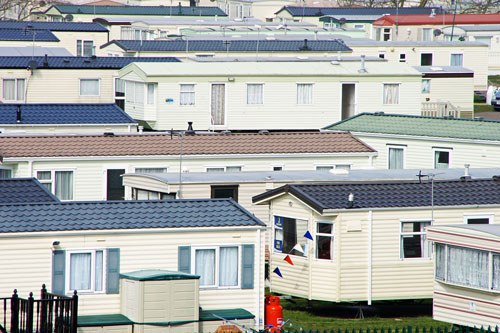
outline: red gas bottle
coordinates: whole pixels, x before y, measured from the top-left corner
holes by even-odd
[[[282,323],[283,309],[279,302],[279,297],[277,296],[266,295],[265,304],[265,324],[268,332],[278,332]]]

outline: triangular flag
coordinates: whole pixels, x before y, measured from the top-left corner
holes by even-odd
[[[291,265],[294,265],[289,255],[288,255],[283,259],[286,261]]]
[[[276,267],[273,272],[275,273],[282,278],[283,278],[283,277],[278,267]]]
[[[309,239],[312,240],[313,240],[313,239],[309,231],[306,231],[305,235],[304,233],[304,237]]]
[[[295,250],[304,254],[304,250],[302,249],[301,245],[297,243],[293,248],[293,250]]]

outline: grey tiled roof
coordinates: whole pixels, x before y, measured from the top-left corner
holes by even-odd
[[[24,29],[31,26],[33,28],[37,30],[37,35],[39,30],[62,31],[69,31],[100,32],[107,32],[108,30],[103,26],[99,23],[91,22],[43,22],[21,21],[0,21],[0,29]]]
[[[36,40],[34,41],[53,42],[59,42],[59,40],[51,31],[47,30],[38,30],[34,31],[32,30],[16,29],[12,29],[4,28],[0,27],[0,40],[5,41],[31,41]]]
[[[81,5],[54,5],[47,10],[49,10],[54,7],[63,14],[79,14],[102,15],[147,15],[166,16],[170,15],[177,16],[228,16],[219,7],[203,7],[169,6],[103,6]]]
[[[33,203],[54,202],[58,202],[60,201],[43,186],[39,182],[39,181],[33,178],[9,178],[7,179],[0,179],[0,204],[15,203]],[[3,215],[0,213],[0,221],[3,221]]]
[[[440,7],[409,7],[397,8],[393,7],[379,8],[353,7],[313,7],[291,6],[286,6],[277,11],[279,12],[285,10],[293,16],[318,16],[318,17],[326,15],[382,15],[387,14],[396,15],[397,12],[400,15],[430,14],[434,8],[436,14],[440,13]]]
[[[232,40],[229,42],[222,38],[219,40],[187,40],[147,41],[123,40],[114,40],[100,47],[103,48],[113,43],[127,51],[200,51],[242,52],[269,51],[349,51],[353,51],[344,44],[342,40],[307,40],[307,43],[303,40]]]
[[[259,220],[231,199],[179,199],[181,200],[153,201],[107,201],[85,202],[68,202],[44,204],[22,204],[0,205],[0,214],[2,223],[0,223],[0,233],[25,232],[60,231],[96,230],[137,229],[190,228],[203,227],[225,227],[266,226]]]
[[[57,56],[53,57],[32,57],[6,56],[4,57],[0,57],[0,68],[22,68],[26,69],[30,61],[35,60],[38,64],[38,69],[120,69],[133,62],[138,60],[138,58],[130,57],[77,57],[73,56],[69,57],[61,57]],[[171,57],[141,57],[140,62],[180,62],[177,58]]]
[[[354,196],[353,208],[365,209],[372,208],[431,207],[432,203],[431,197],[432,189],[431,181],[401,181],[397,182],[365,182],[334,184],[299,184],[287,185],[253,197],[254,202],[265,200],[281,193],[290,193],[306,203],[319,212],[330,209],[348,209],[348,197],[351,192]],[[492,179],[485,179],[464,181],[458,180],[439,180],[433,182],[434,206],[489,205],[487,204],[500,205],[500,182],[495,175]]]

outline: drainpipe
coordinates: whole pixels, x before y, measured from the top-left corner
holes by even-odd
[[[262,302],[264,301],[263,297],[261,300],[261,265],[263,264],[261,258],[261,231],[259,228],[257,231],[257,242],[256,257],[258,258],[257,273],[257,296],[256,319],[256,324],[259,330],[261,327],[261,320],[262,322],[261,314],[261,310]]]
[[[29,160],[28,163],[28,173],[29,171],[28,177],[30,178],[34,177],[33,174],[33,160]]]
[[[372,246],[373,248],[372,239],[372,233],[373,213],[371,209],[368,213],[369,225],[368,236],[369,234],[368,247],[368,261],[369,259],[368,266],[368,305],[372,305],[372,259],[373,261],[372,254]]]

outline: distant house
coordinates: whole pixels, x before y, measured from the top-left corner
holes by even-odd
[[[86,56],[101,55],[99,47],[109,41],[109,31],[99,23],[90,22],[86,23],[80,22],[43,22],[21,21],[0,21],[0,46],[51,46],[67,48],[74,56]]]
[[[203,323],[209,313],[225,309],[227,314],[238,312],[247,315],[245,323],[257,328],[263,327],[264,307],[264,235],[265,225],[233,201],[228,199],[202,199],[196,200],[102,202],[1,204],[0,209],[2,220],[0,231],[0,243],[7,249],[0,260],[2,264],[17,262],[0,279],[0,294],[10,296],[15,288],[21,297],[26,297],[30,291],[37,289],[44,283],[50,292],[60,295],[70,295],[75,291],[79,293],[78,316],[94,315],[94,325],[90,325],[87,316],[78,320],[83,332],[95,332],[90,326],[107,326],[99,323],[99,315],[108,315],[108,325],[111,316],[127,315],[121,318],[122,331],[160,326],[160,331],[175,329],[187,332],[213,332],[222,321]],[[167,294],[164,302],[150,302],[146,292],[134,285],[153,273],[158,276],[149,287]],[[171,291],[168,286],[158,286],[166,280],[185,280]],[[26,275],[26,267],[38,267]],[[168,304],[175,304],[177,308],[172,309]],[[160,320],[166,317],[174,320]],[[183,321],[176,321],[181,316]],[[175,310],[183,309],[184,313]]]
[[[0,104],[0,133],[13,133],[17,134],[24,133],[92,133],[115,132],[137,132],[137,123],[115,104]]]
[[[428,239],[434,242],[435,262],[435,277],[433,303],[433,319],[469,327],[499,329],[500,319],[500,225],[473,225],[457,224],[446,226],[434,226],[427,229]]]
[[[500,122],[476,119],[472,120],[466,119],[439,118],[384,114],[363,114],[325,127],[325,129],[337,131],[347,131],[377,150],[379,154],[374,162],[375,168],[387,168],[391,169],[410,168],[451,168],[462,167],[467,164],[475,168],[497,167],[500,163],[498,153],[500,146]]]
[[[340,184],[291,184],[261,194],[253,198],[254,204],[269,205],[273,237],[268,241],[271,249],[269,266],[270,272],[271,291],[316,300],[339,302],[387,300],[433,298],[434,270],[431,246],[425,229],[431,225],[436,226],[454,224],[461,220],[465,224],[488,224],[498,223],[500,216],[500,183],[497,178],[471,180],[466,177],[462,180],[429,180],[374,182],[348,182]],[[277,266],[283,277],[272,273]],[[283,260],[288,254],[294,265]]]
[[[121,175],[128,173],[156,173],[205,172],[209,173],[251,171],[270,171],[280,167],[285,170],[313,170],[325,168],[353,169],[370,168],[372,160],[377,153],[373,149],[346,133],[321,133],[295,132],[297,133],[198,134],[181,136],[176,133],[115,135],[111,132],[100,135],[74,135],[4,136],[0,137],[1,168],[9,169],[12,177],[36,177],[49,188],[60,200],[121,200],[131,197],[131,193],[125,193]]]
[[[325,119],[342,119],[370,110],[377,110],[394,113],[421,115],[421,82],[422,74],[406,64],[396,63],[356,61],[295,61],[291,62],[267,60],[263,61],[240,62],[208,61],[156,64],[136,62],[122,69],[118,75],[126,84],[125,111],[135,119],[146,121],[155,130],[184,129],[187,121],[193,121],[197,128],[213,130],[273,129],[318,129],[323,126]],[[144,93],[136,94],[137,88]]]
[[[39,203],[60,202],[58,198],[49,191],[46,186],[42,185],[36,178],[11,178],[2,172],[5,169],[0,169],[0,204],[27,203]]]
[[[216,7],[178,6],[104,6],[82,5],[63,5],[54,5],[47,9],[44,13],[48,21],[65,21],[90,22],[95,18],[105,16],[154,16],[158,17],[169,16],[198,17],[209,16],[227,16],[220,8]]]
[[[129,58],[121,57],[0,57],[0,83],[1,103],[115,103],[124,108],[124,84],[117,78],[118,70],[134,60]],[[143,58],[144,61],[156,61],[160,62],[179,61],[175,58]],[[52,93],[58,91],[57,97]]]

